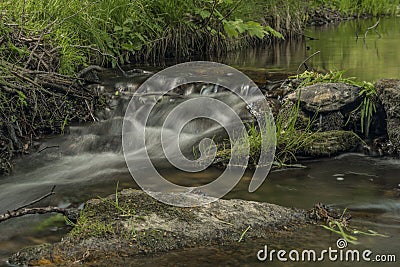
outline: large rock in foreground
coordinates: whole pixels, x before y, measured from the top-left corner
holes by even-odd
[[[390,140],[394,147],[397,154],[400,154],[400,80],[390,79],[384,79],[377,82],[375,86],[377,90],[378,96],[383,105],[386,114],[387,130],[388,136]]]
[[[305,212],[282,207],[272,204],[241,200],[220,200],[204,206],[192,208],[179,208],[163,204],[157,201],[141,191],[129,189],[119,193],[117,197],[112,195],[104,199],[97,199],[88,201],[81,216],[73,230],[60,243],[43,245],[24,249],[11,257],[9,263],[17,265],[47,265],[67,266],[84,263],[90,265],[102,266],[109,259],[133,257],[143,253],[149,253],[160,252],[187,247],[230,244],[241,239],[245,240],[251,238],[268,238],[282,230],[286,230],[299,225],[305,225],[306,219]],[[193,194],[186,195],[192,198],[204,198],[204,196]],[[182,198],[180,194],[172,194],[171,197]]]

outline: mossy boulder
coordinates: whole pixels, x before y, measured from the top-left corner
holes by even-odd
[[[379,81],[375,85],[379,99],[383,105],[386,117],[386,127],[388,136],[390,140],[394,147],[395,152],[400,155],[400,80],[394,79],[384,79]]]
[[[200,207],[188,208],[182,208],[170,206],[157,201],[142,191],[129,189],[119,192],[117,199],[114,194],[104,199],[95,199],[87,202],[81,216],[73,230],[59,243],[37,246],[24,249],[14,255],[8,260],[13,265],[60,266],[69,266],[73,264],[86,264],[90,266],[104,266],[110,259],[136,257],[141,254],[163,252],[181,248],[189,247],[232,244],[242,238],[243,242],[249,239],[270,237],[281,231],[287,231],[306,224],[306,217],[304,211],[281,207],[273,204],[241,200],[218,200],[212,203]],[[205,196],[194,194],[185,194],[185,197],[206,198]],[[167,195],[171,197],[182,197],[180,193]]]
[[[336,155],[342,153],[346,152],[350,152],[356,150],[360,144],[361,140],[358,136],[351,131],[333,130],[335,131],[318,132],[312,133],[311,140],[307,145],[300,149],[297,154],[305,156],[318,157],[328,157]]]

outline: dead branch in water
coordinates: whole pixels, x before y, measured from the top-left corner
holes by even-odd
[[[0,223],[9,219],[24,216],[30,214],[39,214],[56,213],[60,213],[67,217],[72,221],[76,221],[77,215],[77,211],[74,209],[67,209],[56,207],[51,206],[34,208],[27,208],[49,197],[50,196],[55,194],[54,190],[56,186],[53,186],[50,192],[42,196],[37,199],[30,202],[11,211],[7,211],[6,213],[2,214],[0,214]]]
[[[34,200],[27,204],[20,207],[13,211],[17,211],[25,208],[29,206],[33,205],[37,203],[54,194],[55,194],[54,191],[56,186],[54,185],[51,190],[50,192],[39,198],[35,200]]]
[[[372,30],[373,30],[378,34],[379,38],[382,38],[381,34],[376,30],[376,29],[380,22],[380,18],[374,25],[368,28],[367,29],[364,35],[364,43],[366,42],[366,38],[369,31]]]
[[[304,65],[305,69],[307,70],[309,69],[306,63],[307,61],[316,55],[320,53],[320,51],[318,51],[314,53],[305,59],[299,66],[296,72],[297,72],[298,75],[299,73],[299,71],[302,65]]]
[[[1,215],[0,216],[0,223],[9,219],[19,217],[30,214],[37,214],[56,213],[60,213],[64,215],[68,214],[67,213],[67,210],[62,208],[49,206],[48,207],[38,208],[26,208],[10,211]]]

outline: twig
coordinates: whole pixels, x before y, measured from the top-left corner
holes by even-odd
[[[36,153],[40,153],[45,150],[51,148],[59,148],[59,146],[57,145],[53,146],[47,146],[43,148],[36,152]]]
[[[376,28],[379,24],[380,22],[380,18],[374,25],[368,28],[367,29],[364,35],[364,43],[366,42],[366,38],[369,31],[372,30],[374,30],[378,35],[380,39],[382,37],[380,33],[376,30]]]
[[[49,207],[39,208],[25,208],[11,211],[0,215],[0,223],[7,220],[11,218],[19,217],[30,214],[43,214],[56,212],[65,215],[67,214],[67,210],[63,208],[48,206]]]
[[[303,65],[305,66],[306,70],[308,70],[308,66],[306,64],[307,61],[316,55],[320,53],[320,51],[318,51],[314,53],[305,59],[299,66],[296,72],[298,73],[296,74],[298,74],[301,67]]]
[[[98,121],[95,117],[92,112],[92,109],[89,105],[88,101],[85,99],[85,102],[87,106],[89,112],[94,122]]]
[[[207,19],[207,21],[199,28],[202,28],[206,27],[209,23],[210,22],[215,10],[218,3],[218,0],[214,0],[213,3],[213,4],[210,14]]]
[[[50,196],[54,194],[55,194],[54,190],[56,187],[56,185],[54,185],[51,190],[50,192],[43,196],[31,202],[16,209],[11,212],[15,212],[20,210],[37,203]]]
[[[221,19],[219,21],[221,22],[229,17],[240,5],[242,1],[243,0],[238,0],[240,1],[237,1],[236,5],[232,7],[228,13]]]
[[[16,209],[11,211],[7,211],[6,213],[2,214],[0,214],[0,223],[9,219],[19,217],[30,214],[37,214],[56,213],[60,213],[62,214],[71,220],[76,221],[79,215],[78,210],[76,209],[67,209],[56,207],[51,206],[34,208],[26,208],[29,206],[39,202],[48,197],[54,194],[54,190],[56,186],[53,186],[53,187],[50,192],[43,196],[27,204]]]

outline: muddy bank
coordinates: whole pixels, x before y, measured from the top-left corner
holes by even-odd
[[[142,191],[128,189],[119,193],[116,201],[115,194],[103,199],[94,199],[87,202],[80,218],[71,232],[60,242],[53,244],[47,244],[24,249],[12,256],[8,262],[15,265],[47,265],[68,266],[72,264],[98,265],[102,266],[107,265],[109,259],[122,259],[150,253],[163,252],[182,248],[234,244],[257,238],[267,239],[280,233],[287,233],[305,226],[307,221],[305,211],[287,208],[272,204],[241,200],[220,200],[201,207],[189,208],[178,208],[163,204],[152,198]],[[190,198],[204,198],[204,196],[189,194]],[[171,194],[171,197],[182,197],[177,194]]]

